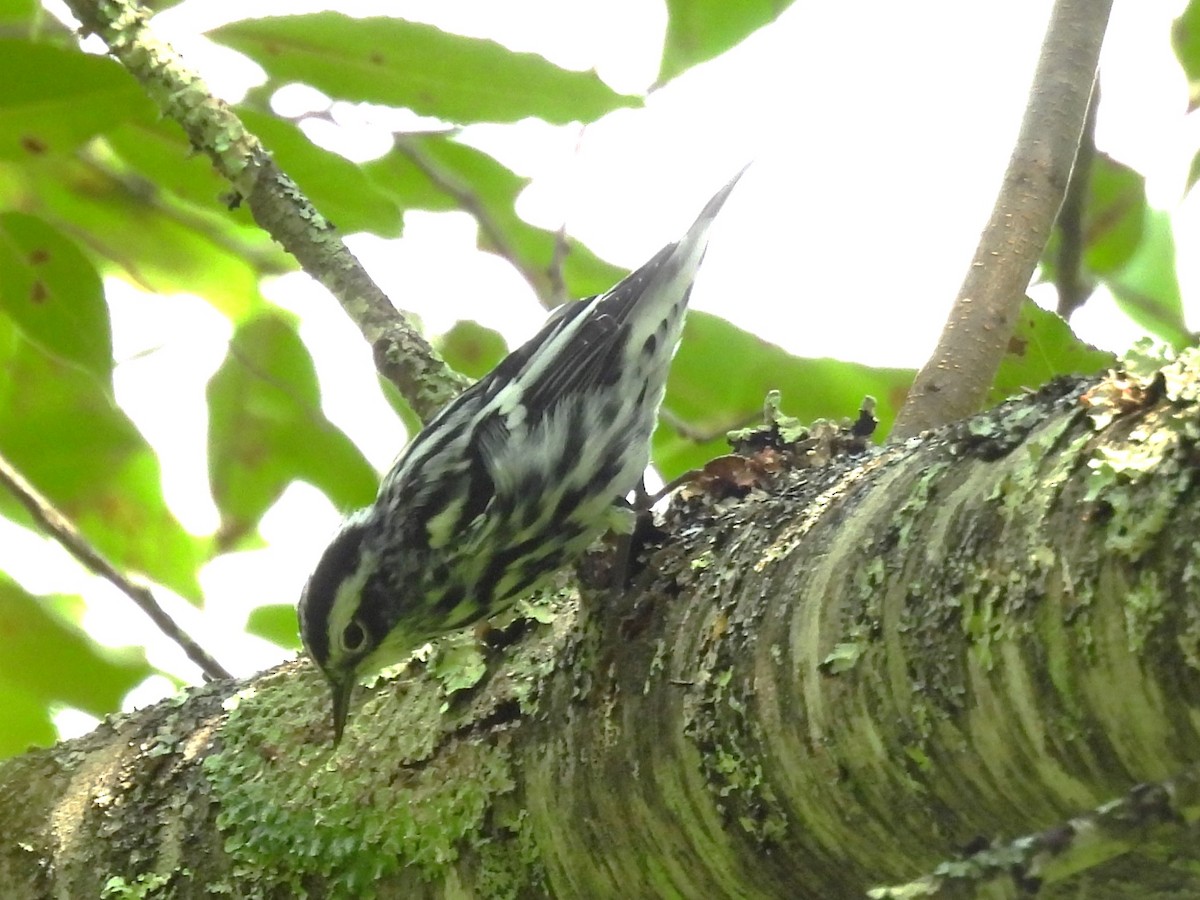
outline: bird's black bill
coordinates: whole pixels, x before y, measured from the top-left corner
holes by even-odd
[[[353,677],[342,681],[331,681],[333,726],[334,736],[333,742],[335,749],[341,740],[348,715],[350,703],[355,683]]]

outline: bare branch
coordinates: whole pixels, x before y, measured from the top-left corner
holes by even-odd
[[[233,203],[246,202],[257,223],[298,260],[301,266],[335,296],[371,346],[378,371],[394,384],[419,417],[426,420],[468,383],[450,369],[408,318],[394,307],[338,236],[334,228],[313,206],[226,104],[215,97],[201,78],[185,67],[178,55],[148,28],[146,12],[130,1],[68,0],[68,6],[88,31],[98,34],[107,44],[111,52],[140,83],[164,113],[182,126],[192,144],[208,155],[218,172],[233,185]]]
[[[1088,105],[1112,0],[1055,0],[1022,124],[994,209],[982,235],[969,270],[931,358],[919,372],[895,426],[894,436],[903,437],[970,415],[981,407],[1017,322],[1021,303],[1066,190]]]
[[[550,305],[555,308],[569,301],[565,282],[564,269],[564,262],[570,250],[570,246],[566,229],[565,221],[556,232],[553,250],[548,272],[550,284]]]
[[[476,220],[483,237],[492,251],[512,265],[532,287],[540,302],[545,308],[553,308],[553,298],[544,295],[545,275],[528,267],[506,237],[503,229],[478,195],[430,157],[412,142],[397,134],[394,143],[395,147],[409,159],[436,187],[454,200],[459,206]]]
[[[761,420],[763,415],[762,410],[756,410],[741,417],[730,424],[707,430],[700,429],[664,406],[660,411],[660,420],[686,440],[696,444],[701,444],[725,437],[732,431],[745,428],[752,424]]]
[[[548,271],[550,283],[550,305],[555,308],[569,301],[566,287],[564,271],[564,263],[570,251],[570,243],[568,238],[566,222],[563,221],[556,233],[554,245]],[[580,157],[584,138],[588,130],[588,123],[580,125],[574,149],[575,158]]]
[[[1100,86],[1098,81],[1094,87],[1069,184],[1057,220],[1060,242],[1055,261],[1055,281],[1058,295],[1057,312],[1063,319],[1069,319],[1073,312],[1084,304],[1094,288],[1080,278],[1085,238],[1083,231],[1083,219],[1087,194],[1095,155],[1095,137],[1096,111],[1100,96]]]
[[[937,871],[909,884],[879,888],[869,892],[871,900],[1033,895],[1044,885],[1059,883],[1137,848],[1176,834],[1182,840],[1200,813],[1200,768],[1192,766],[1165,781],[1139,784],[1123,796],[1041,832],[1021,837],[1007,844],[997,844],[939,866]]]
[[[210,678],[223,679],[233,677],[223,667],[179,627],[146,587],[134,583],[117,569],[93,546],[83,536],[73,524],[42,495],[4,458],[0,455],[0,481],[27,510],[38,524],[88,570],[108,581],[129,597],[151,620],[161,632],[183,649],[187,656]]]
[[[278,252],[273,246],[236,237],[229,230],[214,226],[219,220],[215,217],[198,211],[190,205],[169,201],[164,188],[143,176],[126,171],[114,163],[109,155],[86,146],[75,153],[76,158],[98,176],[107,180],[124,191],[131,201],[144,206],[192,231],[203,235],[207,241],[247,260],[258,272],[268,274],[282,274],[294,270],[286,257]],[[131,264],[123,259],[122,266],[128,272]],[[75,238],[86,241],[86,235],[75,233]]]

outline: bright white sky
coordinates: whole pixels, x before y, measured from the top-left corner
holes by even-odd
[[[840,357],[876,364],[918,366],[932,345],[989,212],[1022,110],[1051,0],[1010,0],[1002,5],[943,0],[830,2],[798,0],[780,19],[725,56],[693,70],[650,98],[644,109],[617,112],[583,131],[536,122],[467,128],[464,138],[534,180],[518,204],[521,215],[544,227],[566,226],[601,256],[632,268],[681,233],[711,193],[747,161],[754,162],[716,225],[692,306],[720,314],[798,354]],[[204,384],[221,360],[230,326],[200,300],[149,298],[114,290],[118,397],[162,456],[168,500],[189,529],[208,534],[217,525],[204,471]],[[1195,203],[1178,205],[1188,164],[1200,141],[1196,123],[1186,117],[1186,84],[1169,48],[1169,24],[1185,3],[1117,1],[1105,50],[1098,141],[1103,150],[1149,174],[1151,203],[1176,211],[1185,298],[1194,280],[1185,251],[1195,230]],[[565,68],[593,68],[617,90],[641,93],[657,73],[666,9],[643,0],[409,0],[385,4],[393,12],[544,55]],[[411,214],[404,239],[394,245],[363,237],[350,242],[386,290],[407,299],[435,334],[461,318],[475,318],[502,331],[512,344],[531,334],[543,316],[523,282],[505,263],[474,251],[475,225],[463,214]],[[171,608],[228,667],[245,675],[281,659],[281,651],[240,635],[246,612],[260,604],[294,602],[313,562],[338,523],[338,513],[313,489],[298,484],[264,520],[268,547],[219,560],[203,573],[210,606],[202,616],[180,602]],[[276,283],[269,296],[304,316],[304,336],[317,351],[327,413],[385,469],[406,438],[373,386],[369,355],[333,301],[295,275]],[[14,533],[3,563],[33,591],[87,592],[95,611],[85,623],[101,640],[148,643],[154,662],[194,682],[196,672],[120,597],[55,558],[48,568],[38,540]],[[192,0],[156,19],[157,26],[222,95],[233,100],[256,76],[256,67],[193,36],[238,14],[317,10],[319,3]],[[310,132],[348,156],[364,157],[384,149],[369,126],[393,121],[380,111],[336,109],[351,133]],[[1102,303],[1093,303],[1074,323],[1083,337],[1120,351],[1139,335]],[[162,679],[134,692],[137,705],[156,699],[172,688]],[[289,113],[312,101],[311,91],[290,91]],[[88,725],[78,714],[65,714],[59,725],[71,733]],[[346,3],[345,8],[368,15],[373,3]]]

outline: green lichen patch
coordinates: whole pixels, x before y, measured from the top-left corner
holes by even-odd
[[[841,642],[834,646],[833,650],[822,660],[822,672],[832,675],[844,673],[854,668],[866,650],[866,645],[859,642]]]
[[[734,652],[733,646],[741,646],[739,639],[717,641],[712,667],[707,667],[710,677],[697,687],[699,698],[695,713],[685,725],[685,732],[699,750],[708,787],[726,821],[735,823],[759,845],[784,840],[788,826],[786,814],[764,770],[765,741],[760,727],[754,723],[750,711],[751,698],[746,686],[734,673],[736,668],[721,660],[722,655]]]
[[[141,900],[154,896],[168,886],[171,880],[168,876],[149,873],[144,873],[131,880],[118,876],[113,876],[106,880],[100,894],[101,900]]]
[[[550,893],[546,875],[527,812],[523,809],[506,812],[498,812],[493,821],[493,832],[502,836],[502,840],[491,840],[476,847],[477,863],[474,868],[474,896],[506,900],[528,895],[546,896]]]
[[[446,646],[433,659],[430,666],[430,672],[441,684],[443,691],[448,695],[475,687],[485,676],[487,669],[486,660],[478,642],[473,640],[465,641],[460,640]]]
[[[220,808],[217,823],[225,838],[224,848],[233,860],[232,877],[263,887],[246,895],[277,895],[281,887],[296,896],[374,896],[378,881],[394,876],[433,882],[445,878],[471,836],[484,826],[494,797],[512,791],[513,783],[506,756],[486,739],[449,733],[454,724],[439,712],[443,697],[426,682],[397,698],[387,692],[377,693],[355,711],[341,748],[331,747],[326,708],[313,709],[315,671],[298,667],[259,682],[257,691],[244,693],[232,707],[221,735],[224,746],[205,761],[204,770]]]
[[[1086,500],[1101,514],[1096,517],[1104,523],[1106,548],[1135,562],[1155,547],[1195,483],[1194,451],[1200,437],[1194,369],[1200,366],[1200,353],[1188,351],[1175,363],[1158,371],[1149,384],[1136,383],[1118,375],[1099,385],[1085,397],[1094,426],[1096,411],[1117,410],[1105,418],[1105,427],[1113,430],[1117,438],[1098,443],[1089,459]]]

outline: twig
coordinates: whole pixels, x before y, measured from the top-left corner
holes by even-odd
[[[905,437],[975,413],[982,405],[1011,338],[1027,288],[1064,195],[1081,134],[1112,0],[1055,0],[1021,128],[993,210],[979,242],[975,255],[933,354],[917,376],[897,420],[893,436]]]
[[[0,481],[27,510],[41,527],[92,573],[104,578],[128,596],[154,623],[160,631],[182,648],[188,657],[211,679],[223,679],[233,677],[223,667],[182,630],[159,604],[148,589],[134,583],[121,573],[93,546],[88,542],[73,524],[30,484],[19,473],[6,459],[0,456]]]
[[[182,126],[192,144],[209,157],[217,171],[233,185],[233,203],[245,201],[257,223],[297,259],[304,270],[332,292],[373,349],[377,371],[394,384],[419,417],[427,420],[469,382],[449,368],[406,316],[398,311],[336,234],[332,225],[318,213],[292,180],[280,170],[255,136],[249,133],[228,105],[216,98],[198,75],[188,69],[170,46],[159,39],[148,26],[147,13],[130,0],[66,0],[86,31],[96,33],[106,42],[112,55],[139,81],[164,114]]]
[[[1084,247],[1083,218],[1095,153],[1096,110],[1100,100],[1100,85],[1098,80],[1093,88],[1075,161],[1063,203],[1058,215],[1057,224],[1060,240],[1055,260],[1055,281],[1058,295],[1057,312],[1063,319],[1069,319],[1074,312],[1085,303],[1092,292],[1092,287],[1081,279],[1081,267]]]
[[[550,282],[550,302],[553,307],[557,307],[567,302],[570,298],[567,293],[564,271],[564,263],[571,250],[567,232],[567,226],[564,219],[556,233],[551,259],[548,268],[548,274]],[[588,131],[588,123],[582,123],[579,129],[574,148],[574,155],[577,160],[582,151],[584,139]]]
[[[684,439],[696,444],[701,444],[725,437],[732,431],[744,428],[762,419],[762,411],[758,410],[743,416],[730,425],[716,428],[709,431],[701,430],[667,408],[663,407],[660,411],[660,420],[666,425],[674,430]]]
[[[283,274],[294,269],[273,246],[256,247],[251,242],[242,240],[214,226],[214,219],[177,203],[168,202],[163,190],[155,183],[140,175],[121,171],[110,160],[94,150],[85,147],[75,154],[82,164],[98,175],[107,179],[126,193],[133,202],[141,204],[192,231],[200,233],[211,243],[247,260],[261,273],[271,275]]]
[[[570,250],[570,246],[565,221],[556,232],[552,254],[548,270],[550,289],[549,303],[555,308],[569,301],[566,287],[563,266],[565,260]]]
[[[402,153],[440,190],[452,198],[460,207],[474,218],[484,237],[494,252],[514,267],[531,286],[543,307],[553,308],[553,298],[544,295],[545,278],[543,273],[528,267],[506,237],[502,228],[477,194],[457,179],[413,143],[398,135],[393,144]]]
[[[944,862],[934,872],[907,884],[872,889],[867,896],[876,900],[1010,896],[1032,896],[1043,888],[1064,882],[1164,836],[1186,832],[1200,815],[1200,769],[1191,766],[1167,781],[1139,784],[1122,796],[1039,833],[1024,836],[1005,844],[994,844],[964,857]]]

